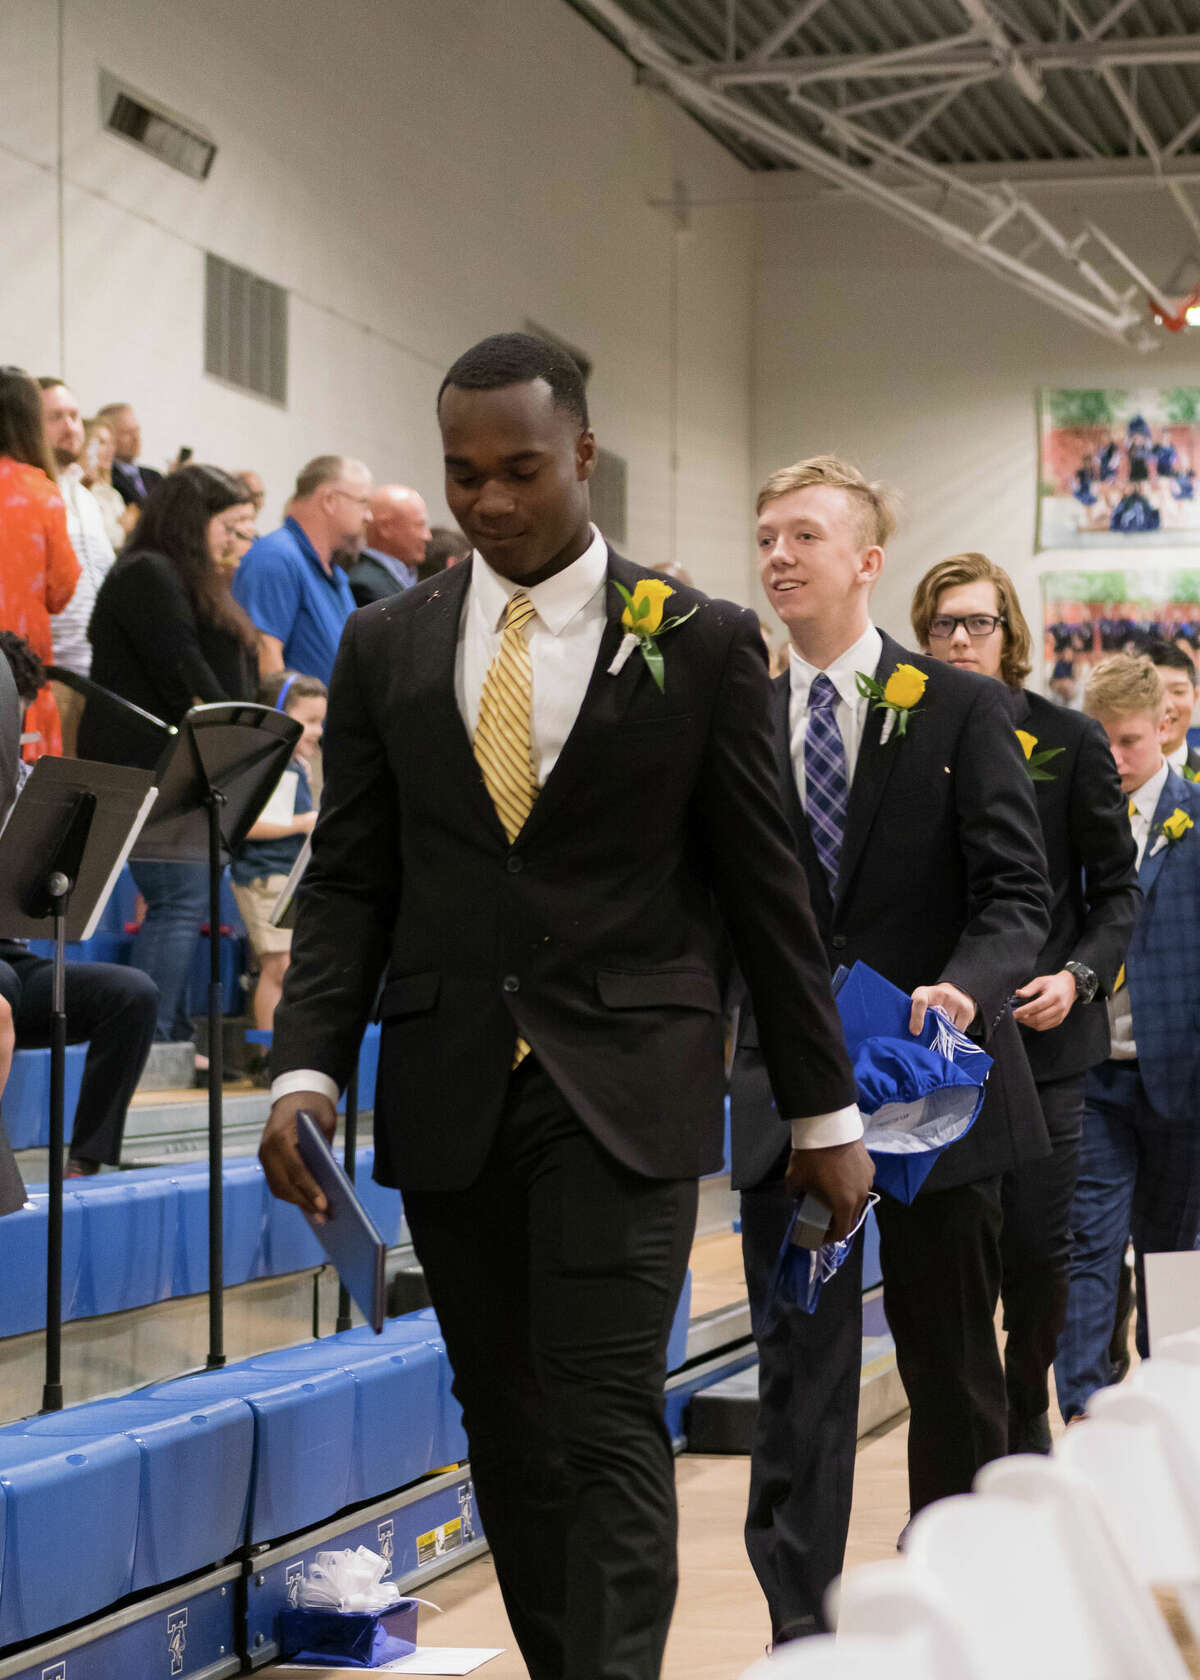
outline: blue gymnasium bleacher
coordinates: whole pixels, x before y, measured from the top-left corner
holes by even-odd
[[[63,1320],[120,1312],[207,1289],[207,1164],[141,1169],[71,1183],[63,1198]],[[298,1210],[271,1197],[256,1159],[228,1161],[224,1170],[225,1283],[229,1286],[318,1266],[325,1256]],[[48,1197],[44,1186],[31,1186],[28,1206],[0,1222],[0,1273],[7,1281],[0,1295],[0,1338],[37,1330],[45,1323],[45,1264]],[[393,1245],[400,1235],[400,1197],[372,1180],[373,1148],[359,1150],[359,1186],[362,1198],[386,1243]]]
[[[466,1443],[450,1388],[449,1367],[435,1321],[424,1318],[392,1321],[383,1337],[365,1341],[352,1332],[218,1370],[167,1382],[120,1400],[95,1402],[0,1429],[0,1647],[32,1638],[111,1606],[116,1601],[214,1565],[246,1545],[272,1541],[324,1521],[360,1499],[384,1494],[466,1454]]]

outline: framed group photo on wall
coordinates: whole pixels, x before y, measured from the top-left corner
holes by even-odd
[[[1078,705],[1092,664],[1115,652],[1142,652],[1151,641],[1164,640],[1175,644],[1195,662],[1200,651],[1200,564],[1195,570],[1141,565],[1131,570],[1047,572],[1042,577],[1044,679],[1046,691],[1066,705]]]
[[[1039,468],[1036,549],[1200,547],[1200,499],[1196,496],[1195,471],[1200,458],[1200,390],[1200,386],[1156,390],[1044,389],[1038,394]]]

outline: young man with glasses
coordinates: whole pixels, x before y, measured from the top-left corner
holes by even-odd
[[[283,526],[256,541],[245,554],[234,576],[233,593],[257,629],[260,677],[288,668],[328,684],[344,624],[357,605],[339,560],[351,565],[361,549],[371,509],[372,475],[362,462],[335,455],[317,457],[300,470]]]
[[[1034,786],[1053,896],[1050,935],[1026,981],[1015,991],[1014,1019],[1019,1023],[1052,1147],[1051,1157],[1010,1169],[1003,1182],[1002,1297],[1007,1335],[1005,1362],[1010,1452],[1050,1452],[1048,1373],[1066,1314],[1070,1250],[1069,1215],[1079,1165],[1086,1073],[1109,1055],[1109,1032],[1105,1001],[1116,981],[1140,903],[1133,843],[1113,756],[1099,724],[1023,688],[1031,667],[1031,636],[1009,574],[981,553],[963,553],[939,562],[919,581],[910,613],[917,640],[930,657],[1002,682],[1010,692],[1014,725],[1036,773]]]
[[[830,965],[863,961],[913,997],[912,1030],[933,1006],[982,1039],[994,1061],[987,1098],[974,1127],[945,1153],[910,1206],[883,1195],[877,1208],[886,1311],[911,1409],[908,1446],[910,1509],[968,1490],[979,1467],[1007,1450],[1004,1378],[993,1324],[999,1283],[1000,1178],[1015,1163],[1047,1152],[1049,1144],[1007,998],[1031,970],[1047,933],[1049,895],[1032,791],[1000,688],[905,650],[871,623],[870,602],[893,526],[887,495],[843,462],[824,455],[773,473],[759,494],[757,538],[763,591],[790,631],[789,670],[775,684],[773,721],[779,781]],[[734,1181],[742,1191],[743,1256],[760,1357],[759,1402],[745,1543],[768,1602],[776,1644],[822,1630],[826,1588],[841,1571],[852,1496],[861,1366],[861,1243],[826,1288],[813,1315],[771,1301],[770,1280],[793,1206],[756,1021],[743,1019],[732,1084]],[[886,692],[880,707],[860,676]]]

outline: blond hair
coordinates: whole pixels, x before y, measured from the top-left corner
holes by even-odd
[[[831,454],[824,454],[796,462],[771,474],[762,485],[756,500],[756,513],[760,515],[769,504],[796,491],[813,486],[826,486],[844,491],[855,513],[863,545],[885,547],[895,531],[896,520],[895,497],[879,483],[870,483],[856,467]]]
[[[1104,659],[1093,668],[1085,687],[1083,709],[1089,716],[1100,719],[1146,713],[1157,719],[1161,716],[1164,694],[1162,682],[1158,672],[1149,659],[1128,653],[1118,653]]]
[[[914,633],[921,647],[928,652],[930,623],[938,613],[938,599],[948,589],[983,581],[993,584],[997,597],[999,615],[1004,619],[1004,644],[1001,660],[1001,679],[1013,689],[1020,688],[1032,670],[1032,636],[1010,576],[1004,569],[980,552],[967,551],[948,557],[931,567],[917,585],[911,605],[910,618]]]

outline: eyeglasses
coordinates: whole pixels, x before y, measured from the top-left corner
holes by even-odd
[[[371,507],[371,498],[366,495],[358,495],[339,487],[335,487],[334,493],[357,504],[361,507],[368,509]]]
[[[1005,616],[980,613],[961,616],[939,615],[931,619],[928,628],[930,639],[951,639],[959,626],[963,626],[971,639],[983,639],[991,635],[997,627],[1008,625]]]

